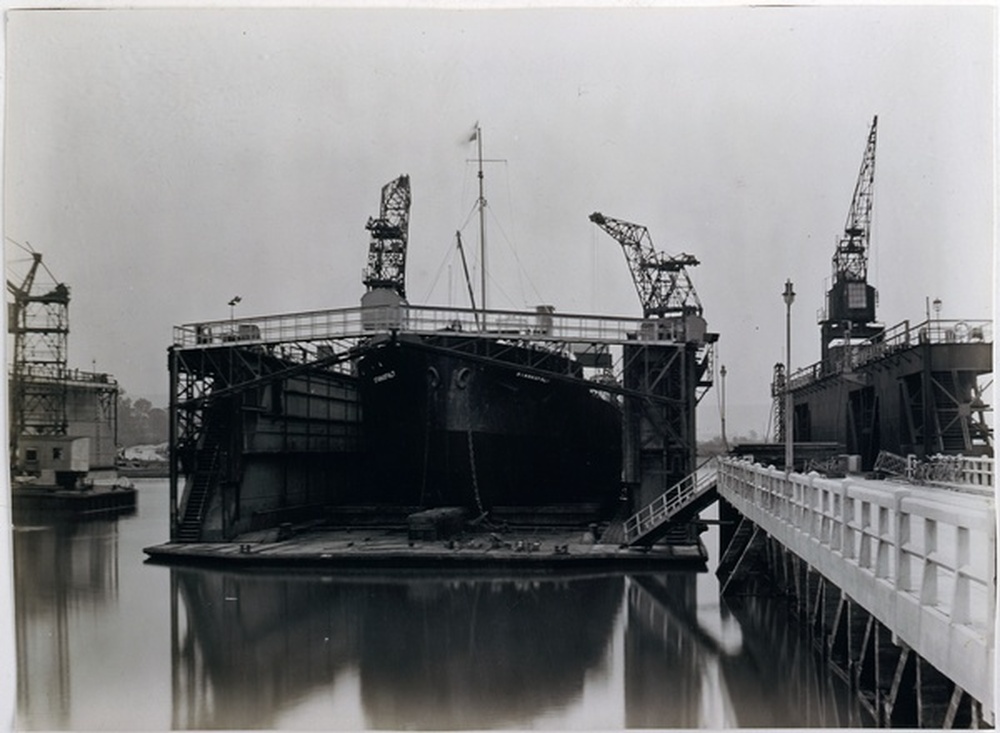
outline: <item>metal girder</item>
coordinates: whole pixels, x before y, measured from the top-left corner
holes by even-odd
[[[372,236],[369,250],[368,265],[362,282],[370,289],[385,288],[393,290],[405,299],[405,270],[408,234],[408,218],[411,199],[409,177],[404,174],[382,188],[380,214],[378,218],[370,218],[366,225]]]
[[[870,238],[874,175],[877,120],[876,115],[872,123],[842,237],[839,242],[833,258],[834,282],[844,279],[853,282],[867,282],[867,273],[868,251]]]
[[[700,262],[693,256],[685,253],[669,256],[654,249],[648,230],[645,226],[605,216],[597,211],[590,216],[590,220],[599,226],[622,246],[643,310],[645,317],[683,314],[702,315],[702,306],[686,269],[687,266],[696,266]]]

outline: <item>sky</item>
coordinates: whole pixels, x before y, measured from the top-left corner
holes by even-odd
[[[477,121],[483,135],[488,203],[490,307],[521,309],[550,303],[562,312],[641,316],[622,248],[587,219],[593,211],[647,226],[657,250],[695,255],[702,263],[690,272],[711,330],[720,333],[717,364],[726,366],[727,433],[731,436],[766,432],[772,368],[784,358],[784,282],[790,277],[798,294],[792,309],[792,368],[819,360],[818,318],[873,117],[879,115],[869,281],[879,289],[879,321],[924,320],[926,299],[941,299],[941,318],[988,319],[994,308],[996,15],[993,6],[591,7],[530,9],[218,9],[11,11],[7,12],[3,215],[8,278],[18,281],[28,269],[24,246],[40,251],[54,278],[71,286],[69,366],[112,373],[128,395],[167,405],[166,351],[175,325],[230,317],[229,300],[240,294],[239,317],[358,305],[369,238],[363,226],[378,210],[381,186],[406,173],[412,186],[407,286],[411,303],[466,306],[454,232],[474,243],[475,168],[469,134]],[[719,388],[699,410],[699,434],[719,434]]]

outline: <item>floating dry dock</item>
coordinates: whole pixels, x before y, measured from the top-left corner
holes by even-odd
[[[448,539],[428,540],[412,539],[406,528],[323,528],[295,531],[289,536],[281,529],[244,534],[230,542],[192,543],[170,543],[144,548],[152,561],[170,563],[250,566],[283,565],[353,568],[490,568],[507,567],[553,569],[602,566],[629,568],[685,564],[703,566],[707,561],[707,551],[700,541],[690,544],[662,544],[644,548],[628,548],[615,543],[596,541],[590,531],[559,528],[530,528],[501,531],[479,530]]]

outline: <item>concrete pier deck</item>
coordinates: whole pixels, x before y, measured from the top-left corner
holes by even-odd
[[[506,568],[511,567],[545,569],[592,567],[648,567],[705,566],[708,553],[701,542],[685,545],[655,545],[649,549],[627,548],[616,544],[596,542],[585,530],[535,527],[492,532],[480,530],[445,540],[411,540],[405,528],[337,528],[321,527],[297,531],[291,537],[282,537],[278,529],[242,535],[230,542],[193,543],[167,543],[145,548],[145,552],[153,562],[176,564],[259,566],[287,565],[350,568]]]

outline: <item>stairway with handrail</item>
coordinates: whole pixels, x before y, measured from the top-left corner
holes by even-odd
[[[672,525],[688,521],[700,511],[716,500],[716,470],[696,471],[683,479],[629,518],[624,525],[625,544],[629,546],[648,546],[660,539],[670,530]]]

